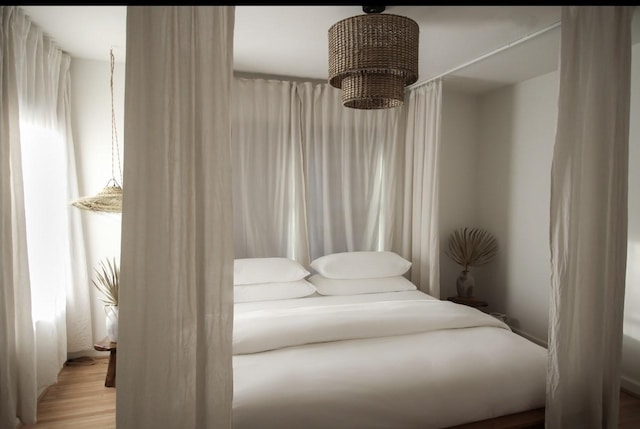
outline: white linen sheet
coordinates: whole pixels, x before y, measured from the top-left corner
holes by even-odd
[[[234,429],[345,428],[441,428],[542,407],[545,399],[546,350],[511,332],[507,325],[476,309],[438,300],[418,291],[348,296],[315,297],[260,303],[237,304],[234,325]],[[241,354],[264,349],[272,350]]]

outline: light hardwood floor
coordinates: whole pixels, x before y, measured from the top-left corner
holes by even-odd
[[[40,399],[38,407],[38,424],[22,426],[23,429],[115,429],[115,412],[116,392],[115,388],[104,387],[108,363],[108,358],[95,358],[95,365],[85,366],[64,366],[58,378],[58,383],[50,387]]]
[[[115,429],[115,401],[116,389],[104,387],[105,378],[107,370],[108,359],[99,357],[94,365],[86,366],[65,366],[60,374],[58,383],[50,387],[42,397],[39,403],[38,412],[38,424],[23,426],[22,429]],[[640,429],[640,399],[634,397],[622,392],[620,399],[620,408],[619,429]],[[530,424],[525,420],[506,420],[492,419],[491,423],[478,423],[463,426],[466,428],[521,429],[541,427],[541,424]]]

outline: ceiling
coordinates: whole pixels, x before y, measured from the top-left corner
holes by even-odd
[[[420,28],[419,83],[446,74],[445,84],[467,92],[481,93],[503,85],[525,80],[557,69],[560,34],[559,26],[561,6],[387,6],[385,12],[409,17],[417,22]],[[326,81],[328,64],[327,34],[329,27],[339,20],[363,13],[360,6],[334,6],[236,6],[234,30],[234,70],[243,73]],[[123,62],[126,57],[126,6],[20,6],[34,23],[41,27],[61,48],[75,58],[109,61],[109,50],[113,48],[116,61]],[[485,56],[483,61],[474,61]]]

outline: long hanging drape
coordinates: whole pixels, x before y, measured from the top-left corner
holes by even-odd
[[[127,50],[124,136],[126,140],[122,226],[121,276],[117,380],[117,425],[119,429],[184,428],[231,428],[232,387],[233,255],[229,95],[232,75],[234,7],[140,7],[127,8]]]
[[[412,261],[411,276],[412,282],[425,292],[436,297],[440,297],[439,252],[439,225],[438,221],[440,124],[441,120],[442,80],[437,80],[412,90],[409,94],[406,129],[405,188],[403,204],[404,221],[400,245],[402,255]]]
[[[313,85],[308,83],[300,87],[300,94],[303,105],[303,136],[308,222],[309,229],[310,253],[312,259],[332,253],[367,250],[391,250],[394,227],[401,189],[402,166],[396,162],[404,152],[401,130],[405,124],[400,123],[401,109],[375,110],[357,110],[343,107],[339,92],[327,84]]]
[[[17,427],[19,421],[30,423],[35,422],[37,394],[35,364],[35,337],[31,312],[31,293],[29,279],[20,146],[19,106],[15,65],[17,61],[15,47],[17,35],[14,27],[16,23],[16,8],[4,6],[2,10],[2,29],[1,33],[2,63],[0,117],[0,199],[2,218],[0,237],[1,254],[0,263],[0,304],[2,312],[0,319],[0,426],[10,428]]]
[[[257,79],[235,79],[233,84],[232,115],[232,154],[234,171],[233,186],[235,256],[239,258],[264,257],[289,257],[308,267],[309,261],[306,226],[304,183],[302,159],[302,128],[300,118],[300,104],[295,85],[291,82]]]
[[[70,57],[62,53],[17,7],[1,7],[2,31],[0,42],[2,46],[2,121],[0,125],[2,136],[2,199],[2,268],[0,334],[0,427],[14,427],[17,419],[27,424],[35,421],[38,394],[55,382],[69,351],[88,350],[91,344],[89,289],[80,219],[69,204],[77,195],[74,152],[70,126]]]
[[[617,428],[618,418],[620,363],[627,241],[627,191],[631,41],[630,26],[633,7],[571,7],[562,8],[562,23],[558,122],[552,170],[551,195],[551,240],[552,286],[549,335],[549,364],[547,385],[546,428]]]
[[[439,294],[437,194],[438,182],[437,158],[439,143],[441,85],[439,81],[409,91],[409,102],[402,108],[371,111],[354,110],[342,106],[339,92],[326,84],[301,83],[259,79],[236,79],[233,107],[233,173],[236,257],[289,256],[307,266],[308,261],[330,253],[364,250],[392,250],[414,261],[411,278],[421,289],[435,296]]]

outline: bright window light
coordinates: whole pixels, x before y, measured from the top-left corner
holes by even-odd
[[[21,146],[28,259],[31,288],[32,310],[34,325],[39,321],[55,321],[59,315],[64,314],[65,302],[65,286],[69,284],[68,259],[68,221],[67,212],[69,203],[66,182],[67,172],[66,148],[60,135],[56,132],[33,124],[21,123]]]
[[[625,305],[623,327],[624,335],[640,341],[640,242],[636,241],[629,241],[627,253],[627,266],[625,296]]]

